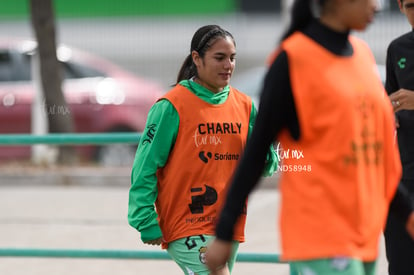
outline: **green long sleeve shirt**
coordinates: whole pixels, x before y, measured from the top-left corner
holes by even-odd
[[[168,100],[159,100],[151,109],[148,114],[145,131],[143,131],[136,154],[132,169],[131,178],[131,185],[129,193],[128,218],[129,224],[141,233],[141,238],[143,242],[156,239],[161,237],[162,233],[157,220],[158,217],[154,205],[158,194],[156,173],[158,169],[166,165],[171,150],[174,146],[178,131],[179,125],[179,117],[177,111]],[[202,86],[191,80],[184,80],[179,83],[186,87],[201,99],[211,104],[219,104],[223,103],[227,100],[230,88],[228,86],[218,93],[214,93]],[[271,176],[276,171],[278,163],[275,151],[270,147],[267,159],[266,167],[263,176]],[[252,108],[250,118],[248,135],[249,137],[257,114],[256,107],[252,103]]]

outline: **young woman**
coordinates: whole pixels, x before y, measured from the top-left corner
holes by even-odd
[[[210,273],[204,263],[207,244],[214,234],[216,220],[227,190],[227,185],[241,156],[256,116],[256,110],[250,98],[229,85],[235,65],[236,47],[234,39],[229,32],[216,25],[207,25],[197,30],[192,39],[190,53],[184,62],[177,78],[177,84],[155,104],[149,112],[146,128],[142,135],[132,170],[128,217],[129,223],[141,233],[141,238],[144,243],[163,246],[186,274],[206,275]],[[241,209],[242,217],[237,224],[233,238],[232,255],[228,258],[228,266],[219,270],[214,274],[228,274],[232,269],[239,241],[244,242],[245,209]],[[264,170],[264,175],[271,175],[275,171],[277,163],[275,151],[268,149],[267,166]]]
[[[374,57],[366,44],[349,34],[353,30],[364,30],[373,19],[376,9],[376,0],[296,0],[293,5],[290,29],[284,35],[276,56],[266,76],[256,123],[242,159],[239,164],[216,228],[216,240],[208,247],[207,264],[211,270],[221,267],[230,252],[229,242],[234,234],[233,229],[244,200],[257,182],[264,164],[266,147],[277,138],[285,151],[294,150],[301,153],[299,158],[285,158],[281,165],[283,173],[280,181],[281,203],[280,222],[282,259],[289,261],[299,274],[336,275],[374,275],[380,235],[384,227],[389,204],[394,195],[401,173],[398,150],[394,140],[394,119],[390,102],[385,92],[376,69]]]

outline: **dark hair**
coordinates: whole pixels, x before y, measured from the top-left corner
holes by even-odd
[[[324,6],[326,0],[295,0],[292,6],[291,13],[290,24],[288,28],[284,34],[281,39],[283,40],[287,38],[292,34],[297,31],[303,30],[314,18],[313,11],[313,5],[318,5],[320,8]]]
[[[199,56],[202,58],[204,57],[207,50],[213,45],[217,38],[221,37],[222,38],[230,37],[235,45],[235,41],[231,33],[223,29],[217,25],[207,25],[198,29],[193,36],[191,43],[190,54],[186,58],[183,63],[177,77],[177,83],[185,79],[189,79],[197,75],[197,70],[192,58],[192,52],[194,51],[198,52]]]

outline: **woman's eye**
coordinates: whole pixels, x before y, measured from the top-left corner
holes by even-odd
[[[227,58],[223,57],[216,57],[215,59],[218,61],[223,61]],[[235,57],[231,57],[229,58],[230,62],[234,62],[236,58]]]

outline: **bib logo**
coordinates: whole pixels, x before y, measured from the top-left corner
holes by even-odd
[[[156,124],[152,124],[148,126],[147,125],[147,129],[145,138],[143,140],[142,144],[144,145],[148,143],[151,143],[154,138],[156,130]]]
[[[400,59],[397,64],[398,64],[398,65],[400,69],[404,69],[406,66],[406,57],[405,59],[404,57]]]
[[[222,135],[234,135],[236,134],[240,136],[241,132],[242,123],[235,123],[231,122],[231,123],[224,122],[222,123],[200,123],[196,129],[193,136],[196,147],[198,147],[201,145],[217,145],[222,144]]]
[[[202,264],[205,264],[206,262],[206,257],[207,247],[203,246],[201,248],[200,246],[199,253],[199,259]]]
[[[238,154],[233,154],[228,152],[226,153],[215,153],[214,156],[214,160],[221,161],[238,161],[240,157],[240,155]],[[204,163],[208,163],[210,159],[212,159],[213,156],[211,152],[200,151],[199,156],[199,157]]]
[[[300,159],[304,158],[304,155],[302,150],[288,149],[284,150],[280,145],[280,141],[277,145],[276,150],[277,157],[279,162],[283,160],[284,159]]]
[[[206,155],[204,151],[202,151],[199,153],[199,157],[204,163],[208,163],[209,159],[213,158],[212,157],[212,153],[211,152],[207,152],[207,153]]]
[[[218,197],[217,192],[215,189],[207,185],[205,185],[205,192],[200,194],[195,195],[191,197],[191,204],[189,204],[189,207],[192,214],[202,214],[204,211],[204,206],[208,206],[212,205],[216,202]],[[203,189],[201,188],[191,188],[191,193],[199,193],[203,191]]]

